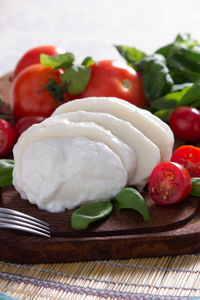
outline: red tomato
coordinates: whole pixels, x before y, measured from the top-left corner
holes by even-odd
[[[180,164],[187,169],[190,174],[191,177],[200,177],[200,148],[190,145],[180,146],[177,150],[175,150],[171,158],[171,161],[176,162]]]
[[[142,80],[140,74],[132,68],[125,63],[120,61],[108,60],[103,60],[91,66],[91,77],[89,82],[84,92],[79,95],[80,98],[96,96],[97,97],[115,97],[120,98],[126,100],[131,103],[142,107],[146,106],[148,102],[146,97],[145,97]]]
[[[16,136],[14,128],[9,124],[6,120],[0,119],[0,157],[4,156],[5,155],[11,151],[16,141]]]
[[[15,131],[18,138],[26,129],[27,129],[34,124],[42,122],[45,118],[42,116],[29,116],[22,118],[20,120],[19,119],[15,126]]]
[[[50,93],[48,89],[43,89],[46,84],[51,80],[49,79],[55,79],[56,83],[61,83],[60,76],[61,70],[54,71],[49,67],[45,67],[40,64],[36,64],[30,66],[26,68],[18,75],[13,83],[11,94],[11,109],[13,113],[15,120],[18,120],[24,117],[32,115],[39,115],[45,117],[47,117],[51,115],[57,106],[54,97]],[[63,102],[59,102],[60,105]]]
[[[162,162],[155,167],[150,177],[148,189],[152,200],[161,205],[167,205],[182,201],[183,199],[187,197],[191,190],[192,186],[191,178],[188,171],[182,166],[176,163],[170,162]]]
[[[45,46],[39,46],[31,49],[24,54],[18,62],[14,71],[13,78],[13,79],[25,68],[31,65],[35,64],[40,63],[40,54],[42,53],[52,56],[50,55],[55,55],[64,53],[65,51],[61,48],[55,46],[49,45]]]
[[[173,112],[170,118],[170,126],[176,137],[180,139],[185,141],[192,142],[200,141],[200,112],[196,108],[184,106],[182,107],[176,108]]]

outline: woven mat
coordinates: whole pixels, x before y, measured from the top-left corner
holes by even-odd
[[[71,263],[55,264],[25,265],[15,264],[0,262],[0,292],[17,299],[90,299],[151,299],[156,300],[160,299],[165,300],[174,299],[190,299],[200,296],[200,255],[184,255],[180,256],[155,258],[147,258],[123,260],[113,260]]]

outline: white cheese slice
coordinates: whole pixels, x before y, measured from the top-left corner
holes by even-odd
[[[135,153],[136,157],[136,169],[131,180],[129,181],[130,185],[136,186],[140,190],[142,190],[148,181],[150,175],[154,168],[160,161],[160,152],[159,148],[138,130],[129,123],[113,116],[107,113],[100,113],[81,111],[77,111],[75,112],[71,112],[58,115],[55,115],[54,118],[67,119],[71,122],[94,122],[99,125],[110,131],[113,135],[117,137],[123,142],[133,149]]]
[[[136,166],[136,157],[134,152],[131,148],[116,137],[108,130],[92,122],[82,122],[76,123],[70,122],[66,119],[46,118],[42,123],[36,124],[27,129],[20,137],[13,150],[15,163],[14,166],[14,177],[20,176],[22,168],[21,162],[24,153],[31,144],[35,142],[40,141],[47,138],[70,138],[83,137],[95,141],[104,143],[106,145],[119,156],[127,172],[127,183],[129,184],[135,172]]]
[[[154,143],[160,149],[161,157],[161,161],[166,161],[170,160],[172,153],[174,141],[173,135],[170,128],[166,129],[166,125],[163,125],[164,122],[157,120],[157,117],[152,117],[150,112],[144,113],[142,109],[138,109],[136,106],[132,105],[126,101],[117,98],[107,97],[91,97],[89,98],[79,99],[68,102],[58,107],[53,114],[53,115],[80,110],[92,112],[103,112],[111,114],[116,117],[125,121],[129,122],[140,131]]]
[[[36,204],[40,209],[44,209],[53,212],[59,212],[68,209],[73,209],[78,206],[101,201],[107,201],[111,199],[125,187],[127,180],[127,173],[123,165],[119,156],[103,143],[86,139],[81,137],[75,138],[44,138],[30,144],[26,149],[22,157],[20,177],[14,170],[14,180],[15,186],[23,199],[28,199],[32,204]],[[21,158],[17,154],[17,159]]]
[[[171,142],[173,148],[174,140],[174,135],[170,127],[164,122],[159,118],[153,114],[149,111],[143,108],[136,107],[140,112],[147,115],[148,117],[152,119],[159,125],[168,132],[169,138],[169,139]],[[132,106],[132,104],[126,101],[126,105]]]

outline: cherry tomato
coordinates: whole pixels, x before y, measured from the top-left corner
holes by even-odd
[[[174,110],[170,118],[170,126],[176,137],[180,139],[185,141],[192,142],[200,141],[200,112],[196,108],[184,106],[183,107],[179,107]]]
[[[22,118],[20,120],[19,119],[15,126],[15,131],[18,138],[26,129],[27,129],[34,124],[42,122],[45,118],[42,116],[29,116]]]
[[[0,119],[0,157],[1,157],[9,153],[12,149],[16,141],[16,134],[14,129],[6,120]]]
[[[52,114],[56,107],[56,103],[54,98],[51,94],[48,89],[43,87],[53,78],[57,83],[61,83],[60,76],[61,70],[54,71],[49,67],[45,67],[40,64],[36,64],[30,66],[26,68],[22,71],[18,75],[13,83],[11,94],[11,109],[13,113],[14,117],[16,121],[24,117],[32,115],[39,115],[44,117],[48,117]],[[62,102],[58,103],[61,104]]]
[[[132,68],[125,63],[120,61],[108,60],[103,60],[91,66],[91,77],[89,82],[86,88],[83,93],[79,96],[80,98],[96,96],[97,97],[115,97],[120,98],[126,100],[131,103],[142,107],[146,106],[148,102],[146,97],[145,97],[142,80],[140,74]]]
[[[171,158],[171,161],[176,162],[180,164],[187,169],[190,174],[191,177],[200,177],[200,148],[190,145],[180,146],[177,150],[175,150]]]
[[[35,64],[40,63],[40,54],[42,53],[52,56],[50,55],[55,55],[64,53],[65,52],[64,49],[55,46],[49,45],[45,46],[39,46],[31,49],[24,54],[18,62],[14,71],[13,78],[13,79],[25,68],[31,65]]]
[[[155,167],[150,177],[148,189],[152,200],[161,205],[168,205],[176,203],[181,201],[188,196],[191,190],[192,186],[191,178],[188,171],[182,166],[176,163],[172,162],[162,162]]]

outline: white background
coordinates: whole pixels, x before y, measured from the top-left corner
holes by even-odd
[[[120,58],[113,45],[118,44],[133,46],[150,53],[174,39],[177,33],[182,32],[190,32],[196,39],[200,40],[200,1],[198,0],[128,0],[34,0],[0,0],[0,75],[14,69],[16,62],[25,51],[37,45],[52,44],[64,47],[67,51],[71,51],[76,55],[77,61],[81,61],[85,56],[91,55],[94,59],[115,58]]]

